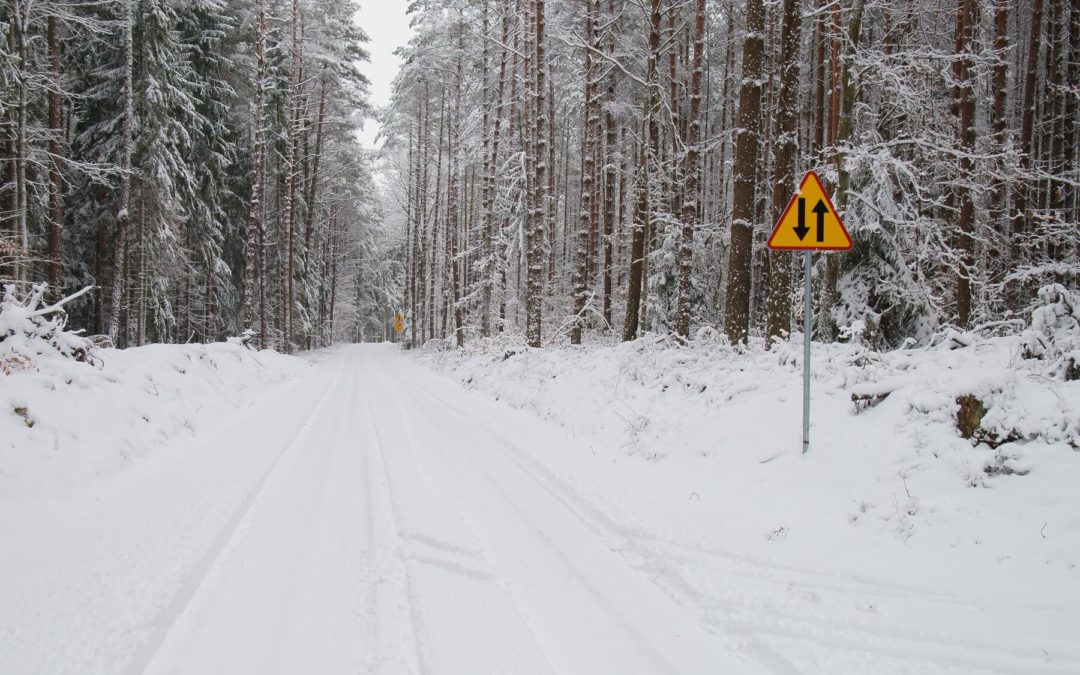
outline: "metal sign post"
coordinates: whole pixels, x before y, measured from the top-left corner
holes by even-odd
[[[773,250],[786,251],[802,251],[804,256],[804,350],[802,452],[807,453],[809,448],[810,374],[810,365],[812,334],[812,270],[811,251],[848,251],[852,245],[851,239],[817,175],[810,171],[803,178],[798,190],[779,219],[768,242],[768,247]],[[814,204],[810,211],[815,217],[815,228],[806,225],[808,204]],[[813,231],[815,236],[807,237]]]
[[[804,251],[804,325],[803,329],[804,351],[803,386],[803,409],[802,450],[803,454],[808,453],[809,443],[810,405],[810,369],[811,347],[811,316],[812,276],[811,251]]]

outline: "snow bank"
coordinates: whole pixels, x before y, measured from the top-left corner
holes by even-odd
[[[91,358],[78,361],[44,349],[22,351],[33,355],[19,358],[18,367],[0,375],[0,493],[46,493],[82,485],[93,479],[116,473],[172,440],[189,437],[222,424],[237,409],[250,403],[259,391],[300,374],[308,367],[304,361],[269,351],[254,352],[237,345],[220,343],[205,345],[155,345],[124,350],[92,349]],[[4,339],[0,348],[11,343]]]
[[[651,335],[630,343],[533,350],[510,338],[491,340],[465,350],[425,350],[416,358],[466,385],[566,428],[579,443],[573,451],[553,447],[539,460],[590,499],[605,499],[609,513],[657,536],[670,536],[782,564],[790,555],[824,569],[876,574],[922,587],[973,586],[972,593],[999,592],[1011,586],[1017,600],[1060,593],[1063,587],[1080,600],[1080,383],[1046,376],[1044,363],[1026,361],[1021,337],[953,340],[935,347],[877,353],[855,344],[813,345],[811,448],[801,455],[802,338],[767,349],[759,342],[745,349],[731,347],[722,336],[706,330],[687,345]],[[972,438],[963,437],[957,427],[964,396],[981,403]]]
[[[732,348],[723,337],[706,330],[686,348],[664,337],[653,336],[620,345],[531,350],[515,339],[490,340],[467,350],[426,350],[421,358],[458,379],[467,387],[488,391],[513,407],[529,409],[544,418],[600,438],[619,438],[622,452],[652,460],[698,454],[732,453],[732,441],[746,441],[766,454],[797,446],[801,408],[802,347],[797,336],[795,343],[779,343],[768,351],[760,341],[747,348]],[[957,350],[954,342],[932,348],[878,353],[853,344],[815,344],[812,358],[813,422],[816,431],[841,437],[857,414],[900,426],[909,445],[931,441],[938,451],[966,449],[973,445],[957,431],[958,397],[975,396],[985,405],[980,438],[982,451],[1032,443],[1061,446],[1061,451],[1080,449],[1080,382],[1054,380],[1025,357],[1024,341],[1016,337],[972,340],[971,345]],[[888,412],[871,412],[886,399]]]

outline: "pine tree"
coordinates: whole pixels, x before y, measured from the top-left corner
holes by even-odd
[[[734,343],[745,343],[749,332],[753,219],[756,190],[756,174],[760,152],[761,99],[764,50],[764,7],[761,0],[748,0],[746,7],[747,28],[743,48],[742,82],[739,94],[739,110],[737,122],[735,160],[733,175],[734,191],[732,207],[731,238],[726,296],[725,332]]]

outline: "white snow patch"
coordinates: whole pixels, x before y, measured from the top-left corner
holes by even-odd
[[[801,337],[766,350],[762,344],[736,349],[708,330],[684,348],[670,339],[649,335],[631,343],[532,350],[512,338],[492,339],[468,350],[423,351],[417,359],[476,390],[566,428],[578,442],[575,452],[553,447],[536,458],[629,528],[710,548],[718,547],[755,559],[847,576],[869,577],[945,595],[956,593],[983,602],[1037,602],[1056,607],[1080,606],[1080,382],[1048,379],[1022,358],[1019,337],[977,340],[968,348],[940,347],[877,353],[853,344],[812,345],[811,451],[801,455]],[[1004,442],[996,447],[962,438],[957,429],[958,396],[977,395],[988,409],[982,425],[988,436]]]
[[[0,377],[0,498],[60,492],[121,471],[174,440],[190,438],[216,428],[268,386],[297,376],[307,369],[306,362],[270,351],[254,352],[234,344],[219,343],[204,345],[154,345],[124,350],[96,349],[92,351],[94,365],[44,353],[27,362],[23,369]]]

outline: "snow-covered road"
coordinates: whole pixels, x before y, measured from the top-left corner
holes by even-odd
[[[358,346],[327,354],[306,377],[270,393],[215,436],[161,455],[68,501],[28,505],[43,518],[28,524],[16,514],[0,514],[0,531],[18,544],[0,556],[0,673],[613,673],[754,673],[854,672],[1066,673],[1080,662],[1067,630],[1072,620],[1040,607],[988,607],[898,586],[754,564],[750,559],[633,536],[551,474],[535,455],[563,431],[542,425],[518,430],[509,427],[520,413],[498,420],[499,404],[480,401],[385,346]],[[1019,628],[1044,635],[1056,658],[1019,652],[959,626],[947,636],[914,624],[893,635],[860,628],[863,597],[883,597],[912,616],[938,614],[943,623],[972,616],[1037,624]],[[777,589],[795,585],[851,604],[827,616],[829,607],[779,614],[771,610]],[[812,656],[803,664],[768,644],[778,638]],[[727,585],[702,595],[719,577]],[[693,581],[709,571],[708,584]]]
[[[753,668],[728,651],[723,642],[697,626],[688,612],[604,546],[597,533],[484,433],[483,423],[431,393],[421,374],[384,349],[349,349],[325,364],[326,391],[301,433],[288,443],[207,562],[189,579],[166,620],[176,619],[140,648],[151,673],[319,672],[562,673],[752,672]]]

